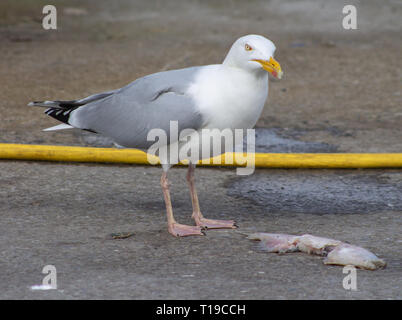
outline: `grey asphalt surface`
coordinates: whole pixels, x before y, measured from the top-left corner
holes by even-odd
[[[222,219],[235,218],[241,228],[237,230],[212,230],[207,232],[207,236],[177,239],[167,234],[163,201],[159,187],[160,168],[132,166],[81,165],[17,162],[2,162],[1,184],[9,186],[1,194],[2,219],[1,230],[2,291],[0,298],[67,299],[74,298],[221,299],[263,299],[382,298],[389,299],[400,298],[401,266],[400,212],[385,210],[375,213],[331,214],[295,213],[287,205],[287,212],[267,209],[243,198],[228,195],[235,176],[231,169],[198,169],[198,185],[202,210],[206,216]],[[298,254],[280,255],[255,252],[252,244],[242,233],[258,231],[297,234],[308,233],[335,238],[365,247],[387,261],[388,267],[382,271],[357,271],[358,291],[349,293],[341,287],[344,276],[341,267],[323,265],[320,257]],[[177,221],[191,224],[191,204],[185,183],[185,168],[171,170],[172,195]],[[267,189],[279,173],[282,180],[323,176],[324,188],[327,175],[337,176],[338,172],[318,172],[314,170],[257,170],[256,178],[265,179]],[[31,291],[29,286],[41,284],[43,267],[49,264],[56,265],[59,290]],[[112,240],[110,234],[130,231],[134,236],[121,240]],[[379,171],[373,170],[364,174],[379,175]],[[399,174],[393,171],[386,174],[392,176]],[[292,189],[283,193],[296,193]],[[338,205],[344,205],[341,197]]]
[[[235,219],[241,228],[234,230],[210,230],[205,237],[174,238],[167,233],[163,199],[159,184],[161,168],[149,166],[2,161],[0,167],[0,299],[402,299],[402,228],[402,170],[257,170],[253,176],[239,177],[232,168],[196,168],[196,182],[203,214],[209,218]],[[258,125],[256,149],[262,152],[402,152],[401,55],[402,6],[396,1],[357,3],[359,30],[346,32],[341,27],[343,1],[229,1],[225,5],[210,1],[165,2],[97,1],[54,1],[59,13],[59,29],[51,33],[41,29],[41,10],[45,2],[5,0],[0,5],[0,83],[0,142],[93,146],[109,146],[111,141],[76,130],[45,134],[41,129],[57,124],[39,110],[25,107],[30,100],[71,99],[122,86],[140,76],[162,70],[220,62],[234,39],[248,33],[263,33],[278,45],[277,57],[286,73],[283,81],[271,81],[269,99]],[[376,271],[357,270],[357,291],[344,290],[342,267],[324,265],[320,257],[298,253],[283,255],[259,253],[244,234],[252,232],[310,234],[342,240],[368,249],[387,262],[387,268]],[[172,198],[176,220],[191,224],[191,201],[185,180],[186,168],[173,168],[170,172]],[[31,290],[31,286],[42,284],[44,265],[56,265],[58,290]],[[128,232],[133,235],[125,239],[113,239],[112,234]]]

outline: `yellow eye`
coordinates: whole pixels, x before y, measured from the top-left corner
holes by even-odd
[[[248,51],[254,50],[253,49],[253,48],[247,44],[245,46],[245,50]]]

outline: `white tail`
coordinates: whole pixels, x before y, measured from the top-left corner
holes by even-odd
[[[45,131],[52,131],[68,129],[74,128],[73,126],[66,124],[63,123],[63,124],[58,125],[44,129],[42,130]]]

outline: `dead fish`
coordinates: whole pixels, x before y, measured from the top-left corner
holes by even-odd
[[[327,256],[324,260],[324,264],[345,265],[352,265],[363,269],[374,270],[385,267],[386,263],[384,260],[380,259],[373,253],[363,248],[345,243],[341,243],[340,245],[336,246],[333,250],[329,252]]]
[[[341,244],[341,241],[336,240],[332,239],[314,236],[309,234],[306,234],[301,236],[296,237],[297,247],[300,251],[310,254],[314,254],[318,255],[325,256],[335,247]]]
[[[371,252],[363,248],[345,243],[338,240],[314,236],[307,234],[299,236],[284,234],[258,233],[248,235],[248,239],[260,241],[258,248],[263,251],[268,252],[284,253],[291,252],[303,252],[327,257],[324,260],[324,264],[343,265],[352,265],[359,268],[371,270],[374,270],[385,267],[386,263]]]
[[[258,249],[265,252],[282,253],[292,252],[299,251],[296,245],[295,239],[296,241],[297,236],[295,236],[284,234],[279,234],[259,233],[255,233],[248,236],[248,239],[253,240],[257,240],[261,242],[258,245]]]

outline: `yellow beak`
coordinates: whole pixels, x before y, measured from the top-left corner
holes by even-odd
[[[282,72],[280,64],[272,57],[268,60],[270,61],[259,59],[254,59],[252,60],[258,62],[262,65],[263,69],[269,72],[276,78],[281,79],[283,72]]]

